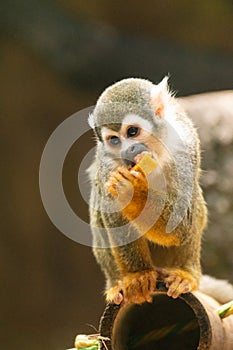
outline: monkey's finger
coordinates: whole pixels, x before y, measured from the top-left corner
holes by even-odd
[[[173,274],[169,274],[167,278],[166,276],[164,280],[166,284],[166,285],[170,285],[172,283],[176,280],[177,276]]]
[[[131,173],[131,174],[133,177],[131,180],[132,184],[133,182],[134,187],[135,185],[140,186],[143,188],[148,188],[148,181],[145,175],[144,174],[137,171],[132,170]]]
[[[150,287],[150,283],[149,279],[147,280],[142,281],[141,290],[143,297],[144,295],[145,300],[149,301],[151,299],[149,287]]]
[[[191,291],[192,290],[192,286],[190,282],[189,284],[189,281],[185,279],[186,280],[183,280],[180,284],[178,288],[180,294],[185,293],[187,293]]]
[[[152,280],[150,279],[148,279],[142,286],[142,293],[145,299],[145,301],[150,302],[152,302],[152,293],[154,292],[155,286]]]
[[[144,173],[134,170],[131,170],[130,173],[134,178],[140,179],[140,178],[144,180],[145,178],[145,177]]]
[[[112,185],[115,185],[121,180],[123,179],[118,179],[116,175],[117,174],[112,174],[109,178],[107,182],[108,183]]]
[[[181,282],[181,278],[177,276],[177,277],[174,281],[168,288],[167,295],[172,297],[175,298],[178,296],[176,292],[176,291],[178,287]]]
[[[125,177],[122,175],[120,171],[116,172],[113,174],[114,179],[118,182],[120,182],[125,181]]]
[[[187,280],[183,280],[185,281],[182,281],[174,292],[173,291],[172,297],[175,299],[180,296],[180,294],[186,293],[191,291],[192,287],[191,289],[191,285]]]
[[[132,182],[134,179],[135,178],[131,172],[124,168],[121,168],[118,170],[120,175],[125,179]]]
[[[128,176],[122,176],[123,173],[124,175],[124,171],[128,172],[128,173],[130,172],[126,169],[128,168],[118,167],[120,168],[116,168],[118,169],[110,173],[110,175],[108,181],[114,182],[118,182],[118,181],[122,180]]]
[[[118,172],[114,172],[114,174],[113,172],[106,183],[107,186],[115,186],[121,182],[126,181]]]
[[[152,271],[145,274],[142,279],[141,282],[142,293],[144,297],[147,302],[152,302],[152,295],[155,289],[156,285],[156,281],[157,275],[155,271]]]
[[[154,279],[154,277],[149,279],[149,289],[150,293],[153,293],[155,291],[156,285],[157,275]]]

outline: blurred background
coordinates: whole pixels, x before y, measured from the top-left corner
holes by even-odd
[[[38,180],[40,159],[45,145],[50,135],[60,123],[72,114],[95,103],[98,96],[105,87],[122,78],[133,76],[147,78],[157,83],[167,74],[171,74],[170,83],[180,96],[204,92],[231,89],[233,74],[233,9],[231,0],[209,0],[188,2],[184,0],[149,0],[145,2],[138,0],[99,1],[63,0],[8,0],[0,3],[1,55],[0,59],[1,159],[1,180],[2,188],[0,263],[1,284],[0,291],[1,310],[0,315],[0,345],[2,349],[62,350],[71,347],[76,333],[94,333],[104,308],[102,292],[104,285],[103,277],[92,255],[91,248],[73,242],[56,229],[50,221],[45,211],[40,197]],[[210,209],[210,222],[203,244],[203,271],[233,281],[232,233],[233,221],[233,190],[232,186],[233,162],[232,158],[233,144],[232,116],[221,125],[223,131],[228,130],[227,139],[224,133],[209,146],[206,133],[202,133],[203,147],[203,183],[207,202]],[[92,133],[87,133],[86,137],[72,147],[66,160],[63,173],[64,189],[71,206],[78,215],[88,222],[88,206],[81,198],[77,184],[78,166],[86,151],[93,147]]]

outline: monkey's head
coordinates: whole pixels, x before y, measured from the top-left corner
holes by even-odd
[[[155,159],[162,158],[164,145],[168,137],[167,118],[171,116],[176,108],[176,104],[168,90],[167,81],[166,77],[157,85],[152,84],[151,82],[143,79],[130,78],[122,80],[106,89],[99,98],[93,112],[89,118],[89,125],[93,128],[97,138],[98,145],[102,150],[102,154],[106,155],[110,158],[114,159],[117,167],[120,164],[124,164],[129,167],[135,165],[135,157],[142,152],[149,152]]]

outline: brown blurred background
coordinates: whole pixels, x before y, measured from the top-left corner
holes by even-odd
[[[1,51],[0,68],[1,78],[0,93],[1,143],[1,177],[2,189],[0,263],[1,282],[0,293],[0,347],[5,350],[21,349],[44,350],[62,350],[71,346],[76,333],[90,333],[95,332],[89,324],[96,327],[104,307],[102,292],[104,280],[92,256],[91,248],[73,242],[57,230],[50,221],[45,211],[40,197],[38,180],[40,159],[44,146],[50,135],[61,122],[76,111],[94,104],[100,92],[109,84],[124,77],[134,76],[148,78],[156,83],[167,73],[171,74],[170,83],[179,96],[208,91],[231,89],[233,75],[232,4],[230,0],[212,0],[189,2],[184,0],[142,1],[120,0],[116,2],[105,0],[94,1],[64,0],[11,0],[0,3]],[[232,134],[229,142],[215,143],[210,158],[207,145],[203,156],[204,168],[211,171],[204,182],[209,207],[213,209],[210,219],[210,225],[204,241],[203,256],[204,271],[216,276],[227,278],[233,283],[232,232],[233,195],[232,182]],[[87,220],[87,205],[81,200],[77,185],[78,166],[83,156],[83,149],[88,150],[93,145],[90,133],[87,141],[82,139],[82,144],[74,145],[67,158],[64,170],[64,186],[67,197],[76,213]],[[228,157],[224,181],[225,187],[218,190],[216,180],[223,153]],[[221,201],[217,208],[213,204],[219,200],[219,191],[221,191]]]

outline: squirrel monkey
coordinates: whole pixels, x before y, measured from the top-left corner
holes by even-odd
[[[124,302],[138,303],[151,302],[157,279],[162,279],[166,284],[168,296],[176,298],[181,294],[197,289],[201,274],[200,259],[201,237],[206,224],[207,211],[199,184],[200,162],[199,138],[192,123],[168,89],[167,78],[164,78],[157,86],[144,79],[129,78],[118,82],[106,89],[99,98],[93,112],[89,118],[89,124],[93,128],[97,142],[95,159],[89,170],[89,176],[91,180],[90,213],[90,222],[92,226],[94,254],[106,277],[106,300],[120,303],[124,297]],[[138,165],[145,153],[151,156],[158,164],[148,176]]]

